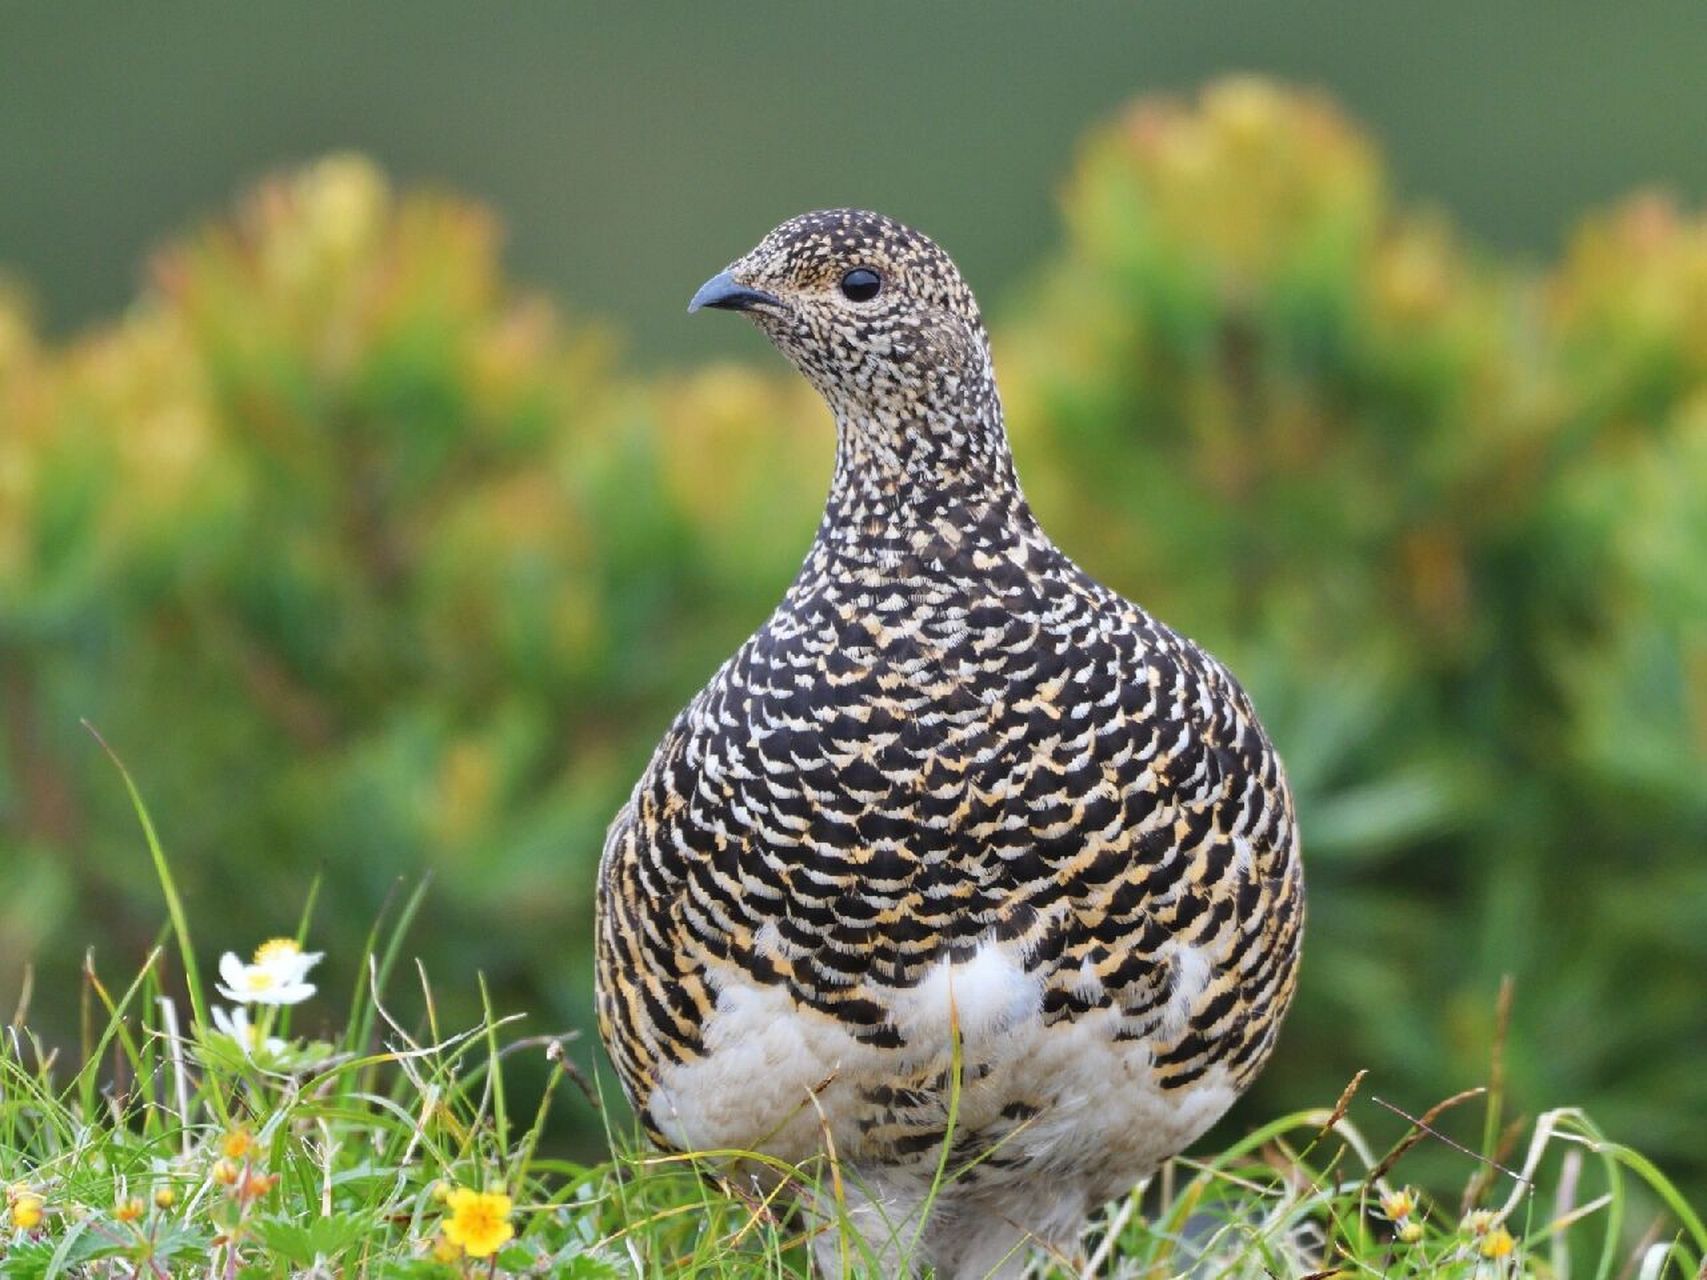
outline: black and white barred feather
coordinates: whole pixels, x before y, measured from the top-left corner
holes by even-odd
[[[960,1039],[962,1095],[951,1139],[956,1155],[983,1159],[939,1198],[923,1241],[940,1275],[984,1274],[1025,1234],[1068,1239],[1088,1212],[1191,1142],[1231,1103],[1267,1059],[1294,986],[1304,909],[1297,831],[1282,766],[1242,689],[1214,658],[1081,572],[1040,530],[1014,476],[982,318],[952,262],[932,241],[881,215],[840,209],[787,221],[729,269],[748,313],[828,400],[839,428],[834,482],[816,538],[782,604],[675,720],[609,833],[598,887],[598,998],[602,1033],[633,1103],[656,1140],[681,1149],[758,1149],[797,1161],[819,1149],[828,1123],[840,1158],[855,1170],[874,1248],[921,1203],[946,1134],[955,1036]],[[838,285],[856,267],[881,277],[876,298],[851,302]]]

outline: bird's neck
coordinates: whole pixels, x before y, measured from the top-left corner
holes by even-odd
[[[826,549],[861,556],[923,555],[940,557],[945,548],[976,543],[987,546],[1043,539],[1018,482],[993,381],[982,378],[975,387],[914,400],[904,409],[875,409],[857,404],[834,405],[837,430],[836,466],[817,543]]]

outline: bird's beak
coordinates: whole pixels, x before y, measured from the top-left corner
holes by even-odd
[[[695,293],[687,308],[689,314],[704,308],[735,310],[747,310],[759,305],[781,306],[780,299],[768,292],[745,286],[736,281],[729,271],[725,270],[712,277]]]

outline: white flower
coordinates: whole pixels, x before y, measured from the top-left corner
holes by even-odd
[[[277,1057],[285,1052],[287,1046],[285,1041],[276,1037],[263,1037],[259,1026],[251,1023],[246,1009],[240,1006],[229,1011],[217,1006],[212,1009],[212,1018],[217,1030],[236,1042],[246,1057],[253,1058],[258,1055],[265,1057]]]
[[[274,1005],[287,1005],[299,1003],[313,995],[317,989],[305,980],[307,973],[322,957],[323,953],[305,953],[294,940],[280,938],[268,941],[256,950],[253,963],[245,965],[233,951],[222,955],[218,968],[223,982],[216,987],[223,996],[240,1004],[256,1003]]]

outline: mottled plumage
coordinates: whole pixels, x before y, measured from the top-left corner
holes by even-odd
[[[1293,989],[1303,912],[1297,833],[1283,769],[1240,686],[1212,657],[1080,571],[1040,530],[1015,479],[981,315],[950,259],[928,239],[879,214],[832,210],[787,221],[703,290],[695,303],[745,310],[830,403],[837,425],[837,465],[823,520],[798,576],[775,611],[674,721],[610,831],[600,871],[597,941],[600,1027],[627,1091],[653,1137],[671,1147],[760,1149],[797,1162],[823,1149],[826,1124],[853,1189],[856,1224],[878,1256],[896,1257],[911,1237],[945,1137],[956,1027],[962,1040],[962,1091],[948,1167],[984,1158],[942,1193],[923,1232],[923,1255],[946,1277],[1016,1268],[1024,1235],[1069,1241],[1088,1213],[1192,1141],[1224,1111],[1266,1060]]]

